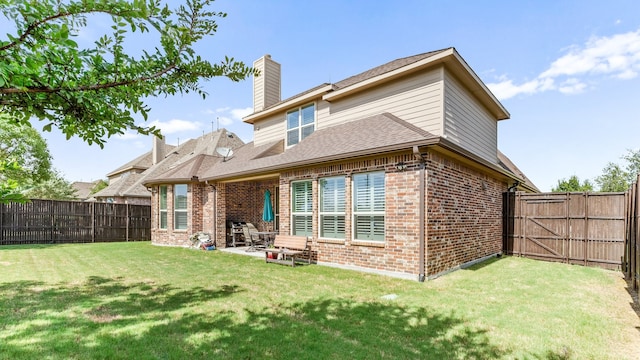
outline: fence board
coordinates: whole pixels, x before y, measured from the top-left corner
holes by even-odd
[[[41,200],[33,200],[24,204],[14,203],[0,205],[0,245],[29,244],[75,243],[128,241],[150,241],[150,206],[146,205],[113,204],[88,202]]]

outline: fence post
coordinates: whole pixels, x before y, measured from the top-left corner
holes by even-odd
[[[95,227],[96,221],[95,208],[96,202],[92,202],[91,205],[91,239],[92,243],[95,243],[95,241],[96,225]]]
[[[638,226],[638,221],[640,214],[638,207],[640,204],[640,197],[638,193],[640,190],[640,174],[638,174],[637,179],[635,186],[634,193],[634,204],[635,202],[634,211],[634,232],[633,241],[630,248],[630,258],[632,262],[632,266],[631,268],[632,274],[631,279],[633,284],[636,291],[639,289],[640,283],[639,275],[640,273],[640,252],[638,248],[638,242],[640,226]]]
[[[571,195],[568,191],[565,195],[565,203],[566,205],[565,210],[566,214],[565,223],[565,238],[563,242],[563,249],[564,259],[565,263],[570,263],[571,239],[572,238],[571,229],[572,231],[571,225],[570,208]]]
[[[129,225],[130,217],[130,213],[129,208],[130,204],[127,203],[126,206],[126,214],[125,233],[125,239],[127,243],[129,240],[129,232],[130,228]]]
[[[0,204],[0,245],[4,245],[4,240],[5,242],[4,235],[4,224],[3,219],[4,221],[5,208],[5,204],[1,203]]]

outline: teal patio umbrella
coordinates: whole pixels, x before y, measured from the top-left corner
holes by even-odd
[[[268,223],[274,221],[274,214],[271,199],[271,194],[269,190],[266,190],[264,197],[263,215],[262,218],[264,221]]]

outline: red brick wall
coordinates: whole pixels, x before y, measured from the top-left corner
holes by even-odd
[[[227,221],[231,221],[252,223],[259,231],[268,230],[273,230],[274,224],[272,223],[268,224],[262,220],[262,214],[264,202],[264,193],[268,188],[273,194],[279,179],[275,179],[256,181],[215,184],[218,208],[217,219],[217,246],[223,247],[226,246],[227,229],[226,231]],[[204,222],[213,222],[213,217],[216,215],[212,212],[205,214]]]
[[[194,193],[195,195],[195,204],[201,204],[202,185],[198,184],[188,184],[187,191],[187,205],[188,213],[186,230],[174,230],[174,198],[173,185],[167,185],[167,229],[158,229],[158,211],[159,187],[154,187],[152,198],[152,227],[151,229],[152,243],[159,245],[182,246],[191,246],[189,238],[193,231],[194,226],[201,226],[201,209],[194,213]]]
[[[502,192],[506,191],[507,184],[435,153],[431,152],[427,156],[427,263],[427,276],[432,276],[470,261],[501,252],[502,246]]]
[[[280,234],[290,234],[290,182],[300,180],[311,180],[313,189],[313,231],[312,250],[314,260],[417,275],[419,263],[419,165],[411,153],[405,153],[281,173],[280,179],[217,184],[213,185],[189,184],[188,201],[190,212],[187,231],[173,231],[173,187],[168,185],[168,215],[169,229],[163,230],[157,229],[158,220],[157,207],[158,197],[157,188],[152,197],[152,241],[156,244],[189,246],[188,236],[197,231],[214,232],[219,248],[226,245],[226,220],[251,222],[263,231],[267,225],[261,219],[265,189],[272,191],[279,184],[280,199]],[[434,153],[428,153],[426,165],[426,276],[432,276],[470,261],[501,251],[502,211],[501,193],[506,191],[507,184],[453,160]],[[384,170],[386,187],[386,211],[385,216],[386,238],[384,242],[352,241],[351,178],[352,174]],[[318,238],[318,178],[346,175],[346,239],[341,240]],[[409,167],[399,172],[394,165],[402,160]]]
[[[385,156],[371,159],[349,162],[311,169],[292,171],[281,174],[280,185],[280,233],[289,234],[291,230],[290,221],[290,182],[298,180],[312,180],[313,194],[313,237],[312,250],[314,260],[339,264],[356,266],[403,273],[417,274],[418,262],[418,228],[419,224],[418,211],[419,200],[418,191],[419,181],[416,164],[411,154],[393,156]],[[352,241],[352,213],[351,174],[385,170],[386,194],[385,192],[386,209],[385,218],[386,238],[384,242]],[[318,235],[318,178],[335,176],[348,174],[346,178],[346,240],[320,239]],[[395,164],[401,161],[407,163],[410,167],[404,171],[396,171]]]

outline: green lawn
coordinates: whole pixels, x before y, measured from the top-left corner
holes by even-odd
[[[225,253],[153,246],[148,243],[116,243],[104,244],[0,247],[0,359],[264,359],[495,359],[638,359],[640,352],[640,321],[620,273],[604,270],[507,257],[490,261],[423,283],[313,265],[294,268],[264,263],[263,259]]]

